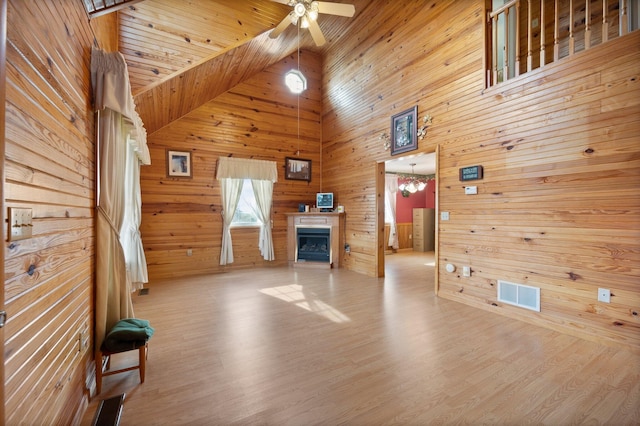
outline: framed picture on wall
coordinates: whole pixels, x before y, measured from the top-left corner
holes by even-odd
[[[192,177],[192,173],[191,152],[187,151],[183,151],[167,150],[167,177],[181,177],[190,178]]]
[[[391,117],[391,155],[394,155],[417,149],[417,106],[415,106]]]
[[[301,180],[309,182],[311,181],[311,160],[298,158],[286,157],[285,160],[285,178],[292,180]]]

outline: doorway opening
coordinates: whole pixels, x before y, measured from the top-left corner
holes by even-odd
[[[437,151],[403,156],[377,164],[379,178],[378,183],[379,202],[377,203],[379,224],[378,229],[378,276],[385,276],[393,270],[386,267],[389,262],[394,262],[400,257],[409,255],[420,264],[423,256],[425,265],[435,267],[437,262],[435,254],[437,250]]]

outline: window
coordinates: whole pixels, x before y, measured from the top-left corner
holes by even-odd
[[[235,212],[231,225],[232,227],[247,226],[258,226],[259,222],[257,217],[254,212],[257,207],[252,183],[250,179],[244,179],[243,187],[241,193],[238,205]]]

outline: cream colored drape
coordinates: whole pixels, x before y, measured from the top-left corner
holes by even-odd
[[[269,161],[227,157],[220,157],[217,166],[216,179],[220,181],[223,210],[223,231],[222,235],[220,265],[225,265],[233,262],[233,252],[230,228],[240,195],[244,179],[251,179],[257,206],[255,213],[261,224],[259,240],[259,248],[264,260],[274,260],[274,254],[272,238],[270,213],[272,203],[273,183],[277,182],[277,168],[275,162]]]
[[[124,252],[120,239],[121,228],[125,217],[129,218],[132,213],[127,207],[131,209],[139,208],[139,204],[126,199],[137,189],[131,187],[130,181],[136,175],[127,176],[127,158],[129,154],[137,158],[138,164],[150,164],[150,158],[146,142],[146,132],[136,111],[131,94],[126,65],[123,57],[119,52],[107,53],[95,48],[92,50],[91,67],[91,77],[94,94],[94,107],[97,112],[96,126],[97,164],[98,169],[97,182],[96,256],[95,323],[95,339],[96,351],[100,347],[106,333],[120,319],[134,317],[131,295],[131,283],[127,270]],[[136,253],[142,252],[142,243],[138,238],[132,251]],[[134,219],[139,224],[140,211]],[[139,174],[137,191],[139,197]]]
[[[385,201],[389,211],[389,215],[392,219],[390,226],[390,233],[388,243],[388,245],[394,249],[399,249],[399,241],[397,233],[396,210],[396,198],[398,190],[398,176],[393,174],[387,174],[385,177]]]

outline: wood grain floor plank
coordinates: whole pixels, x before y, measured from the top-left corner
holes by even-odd
[[[150,320],[157,332],[151,339],[146,381],[139,385],[136,373],[105,377],[101,399],[123,392],[127,394],[121,422],[128,425],[206,425],[251,424],[280,425],[340,424],[347,425],[400,424],[637,424],[640,420],[640,358],[634,353],[594,343],[435,297],[433,291],[433,253],[402,252],[386,256],[386,278],[373,278],[342,269],[331,270],[282,267],[235,271],[220,274],[152,282],[148,296],[134,296],[136,315]],[[89,422],[100,399],[94,398],[84,419]],[[126,356],[117,362],[127,363]]]

